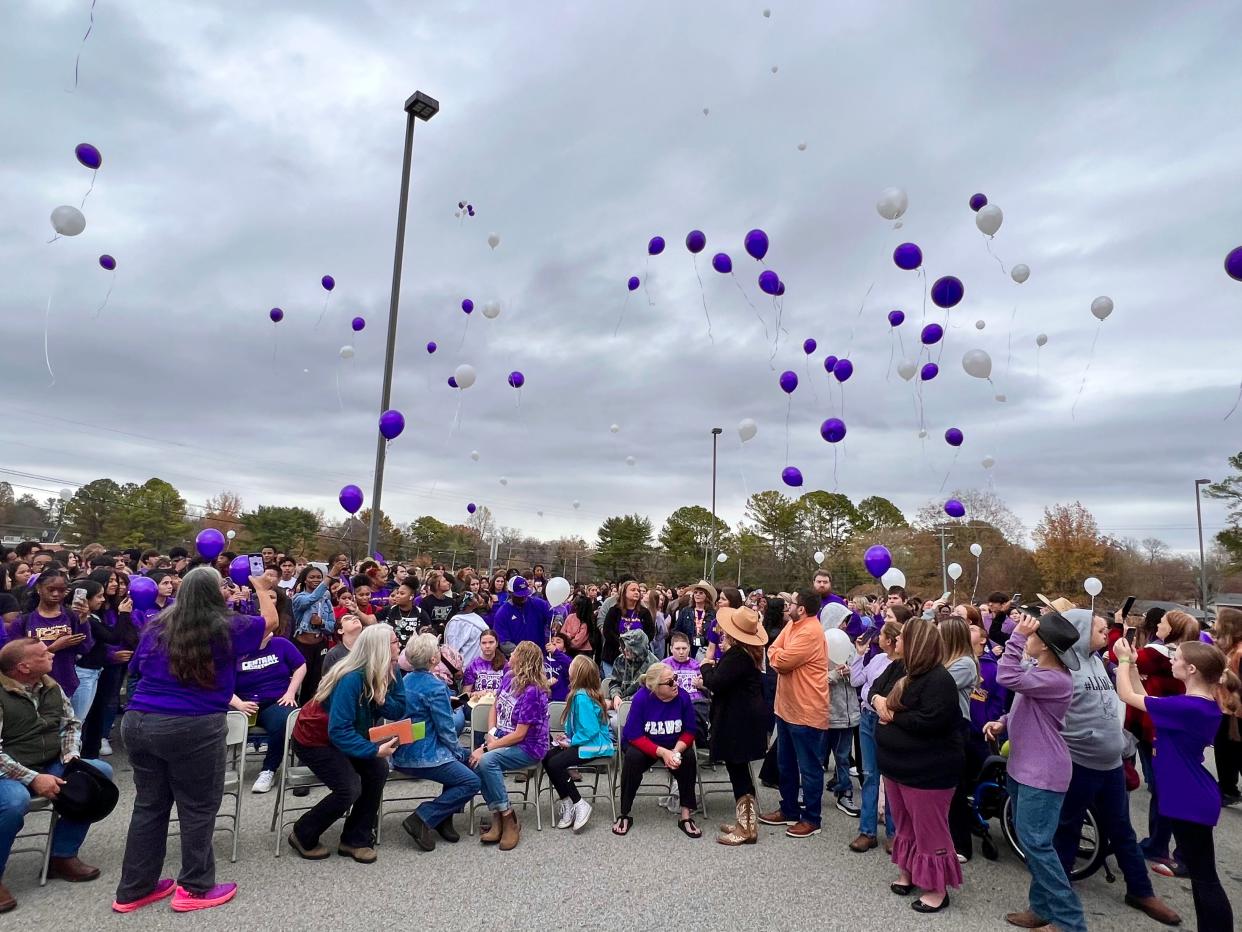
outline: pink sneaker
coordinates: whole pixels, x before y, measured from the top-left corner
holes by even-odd
[[[171,906],[173,911],[184,912],[215,907],[226,903],[235,897],[237,890],[237,884],[233,883],[219,884],[202,894],[195,894],[178,885]]]
[[[175,881],[171,878],[164,878],[159,881],[153,891],[140,899],[125,904],[115,900],[112,906],[113,911],[119,913],[129,913],[165,898],[172,894],[175,888]]]

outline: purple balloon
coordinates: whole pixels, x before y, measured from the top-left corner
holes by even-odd
[[[852,362],[847,358],[840,358],[837,362],[833,370],[833,374],[840,383],[844,383],[852,376],[854,369]]]
[[[847,431],[844,421],[839,418],[834,417],[824,421],[821,426],[821,435],[825,441],[832,443],[837,443],[844,439]]]
[[[797,387],[798,383],[798,377],[796,373],[791,370],[786,370],[779,376],[779,384],[782,390],[788,394],[792,394]]]
[[[454,375],[447,378],[447,383],[449,387],[455,389],[459,387]]]
[[[225,548],[226,544],[225,534],[214,528],[205,528],[198,533],[195,540],[196,549],[202,558],[209,561],[214,561]]]
[[[1230,251],[1226,257],[1224,265],[1226,273],[1233,279],[1238,281],[1242,281],[1242,245]]]
[[[944,508],[945,512],[951,517],[956,518],[961,518],[965,516],[966,511],[964,506],[959,500],[951,499],[945,502]]]
[[[988,204],[988,198],[982,193],[975,193],[970,197],[969,202],[970,209],[976,213]]]
[[[718,273],[727,274],[732,272],[732,261],[728,254],[722,252],[714,255],[712,262],[712,266]]]
[[[778,274],[771,270],[765,270],[758,276],[758,283],[761,291],[769,295],[775,296],[780,286],[780,280]]]
[[[801,487],[803,483],[803,477],[799,469],[793,466],[787,466],[782,472],[782,480],[787,486],[794,487]]]
[[[115,270],[117,264],[115,258],[108,254],[104,254],[99,257],[98,263],[105,270],[111,271]]]
[[[923,257],[920,247],[914,243],[906,242],[896,247],[893,254],[893,261],[900,268],[904,270],[915,270],[922,265]]]
[[[939,368],[937,364],[929,362],[922,367],[920,373],[920,379],[925,382],[935,379],[939,372]]]
[[[640,280],[638,276],[631,276],[628,280],[627,287],[630,292],[637,290],[640,285]]]
[[[384,438],[389,441],[393,440],[403,432],[405,425],[405,420],[403,415],[399,410],[391,409],[383,412],[379,419],[379,431]]]
[[[477,507],[475,503],[471,502],[472,503],[468,503],[467,508],[468,513],[473,514],[477,511]]]
[[[339,502],[344,510],[351,514],[356,514],[361,509],[363,502],[363,494],[360,488],[352,483],[343,487],[339,494]]]
[[[899,310],[893,310],[888,313],[887,318],[891,327],[897,327],[904,323],[905,315],[903,311]]]
[[[235,557],[230,563],[228,570],[229,577],[237,586],[250,586],[250,576],[249,555],[242,554]]]
[[[813,338],[807,338],[803,344],[804,353],[809,356],[815,352],[817,348],[817,341]]]
[[[778,283],[778,287],[775,296],[779,297],[784,295],[786,290],[785,283],[782,281]]]
[[[465,209],[466,205],[467,204],[463,201],[459,201],[458,204],[458,209]]]
[[[744,241],[744,246],[748,254],[758,261],[761,261],[767,254],[769,247],[769,239],[767,234],[761,229],[752,229],[746,235]]]
[[[508,375],[508,384],[515,389],[520,389],[524,384],[525,378],[522,372],[515,370]]]
[[[146,611],[155,607],[158,587],[156,583],[147,576],[135,575],[130,580],[128,593],[134,608]]]
[[[365,319],[360,316],[357,316],[351,322],[351,327],[354,332],[359,332],[363,330],[366,324]]]
[[[93,170],[98,170],[102,164],[102,157],[100,152],[94,145],[87,143],[81,143],[75,147],[75,156],[82,165]]]
[[[931,290],[931,296],[934,303],[938,306],[944,308],[950,308],[958,304],[964,296],[964,287],[962,282],[954,276],[946,276],[938,279],[933,283]]]
[[[278,323],[283,320],[284,314],[283,310],[277,306],[269,310],[269,317],[273,323]]]
[[[839,361],[835,355],[829,355],[824,360],[824,367],[826,372],[831,374],[834,370]]]
[[[934,323],[929,323],[923,327],[920,338],[923,345],[933,345],[939,342],[943,337],[944,333],[942,325]]]
[[[964,440],[964,436],[961,430],[955,427],[947,429],[944,436],[947,443],[954,447],[960,447]]]
[[[468,205],[467,210],[468,215],[472,217],[475,216],[475,211],[472,205]]]
[[[436,343],[433,341],[429,341],[426,345],[426,350],[428,354],[434,354],[438,348]]]
[[[465,314],[470,314],[474,309],[474,302],[468,298],[461,301],[461,308]]]
[[[696,254],[700,253],[706,246],[706,239],[705,234],[701,231],[696,229],[689,232],[685,241],[686,247],[691,253]]]
[[[331,292],[335,286],[335,279],[330,275],[324,275],[321,280],[321,285],[326,291]]]
[[[660,236],[655,236],[650,239],[648,246],[648,253],[653,256],[661,254],[665,248],[665,240]]]
[[[864,555],[864,565],[868,573],[878,580],[892,567],[892,557],[890,551],[882,545],[873,545],[867,549]]]

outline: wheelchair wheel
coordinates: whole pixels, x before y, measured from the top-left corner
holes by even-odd
[[[1081,831],[1076,859],[1068,879],[1073,882],[1082,880],[1097,872],[1103,864],[1108,854],[1108,845],[1101,833],[1093,811],[1088,809],[1086,813]]]
[[[1012,849],[1025,864],[1026,856],[1019,842],[1015,819],[1015,805],[1012,797],[1007,797],[1002,811],[1001,826],[1004,837]]]

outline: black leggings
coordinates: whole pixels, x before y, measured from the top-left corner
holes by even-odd
[[[622,815],[629,815],[644,774],[657,762],[658,758],[651,757],[629,744],[624,751],[621,779],[621,802],[620,811]],[[682,764],[675,770],[670,771],[676,780],[681,806],[692,811],[697,808],[696,787],[697,763],[694,748],[691,747],[682,752]]]
[[[566,747],[553,749],[544,757],[543,766],[560,799],[570,798],[575,804],[581,800],[581,795],[575,783],[570,777],[568,772],[570,768],[589,762],[580,758],[576,747]]]
[[[1235,928],[1231,905],[1217,874],[1214,851],[1212,826],[1171,818],[1173,836],[1176,840],[1180,855],[1189,872],[1195,909],[1199,932],[1230,932]]]
[[[743,797],[748,795],[753,796],[757,794],[748,762],[739,762],[727,761],[725,765],[732,787],[735,800],[739,800]]]
[[[1222,720],[1214,746],[1214,750],[1219,788],[1222,795],[1239,796],[1239,775],[1242,770],[1242,741],[1230,739],[1230,725],[1239,722],[1236,718],[1227,714],[1222,716]]]

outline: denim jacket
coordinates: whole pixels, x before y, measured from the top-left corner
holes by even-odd
[[[303,592],[292,595],[292,609],[294,620],[293,636],[309,632],[332,634],[336,628],[336,622],[328,589],[329,582],[326,577],[317,588],[310,592]],[[319,614],[324,625],[320,628],[312,628],[310,621],[311,617],[315,613]]]
[[[405,702],[404,717],[416,722],[425,722],[425,737],[410,744],[400,746],[393,757],[394,765],[404,770],[432,767],[455,761],[464,761],[466,753],[459,743],[450,705],[449,691],[442,681],[428,670],[417,670],[404,676]]]

